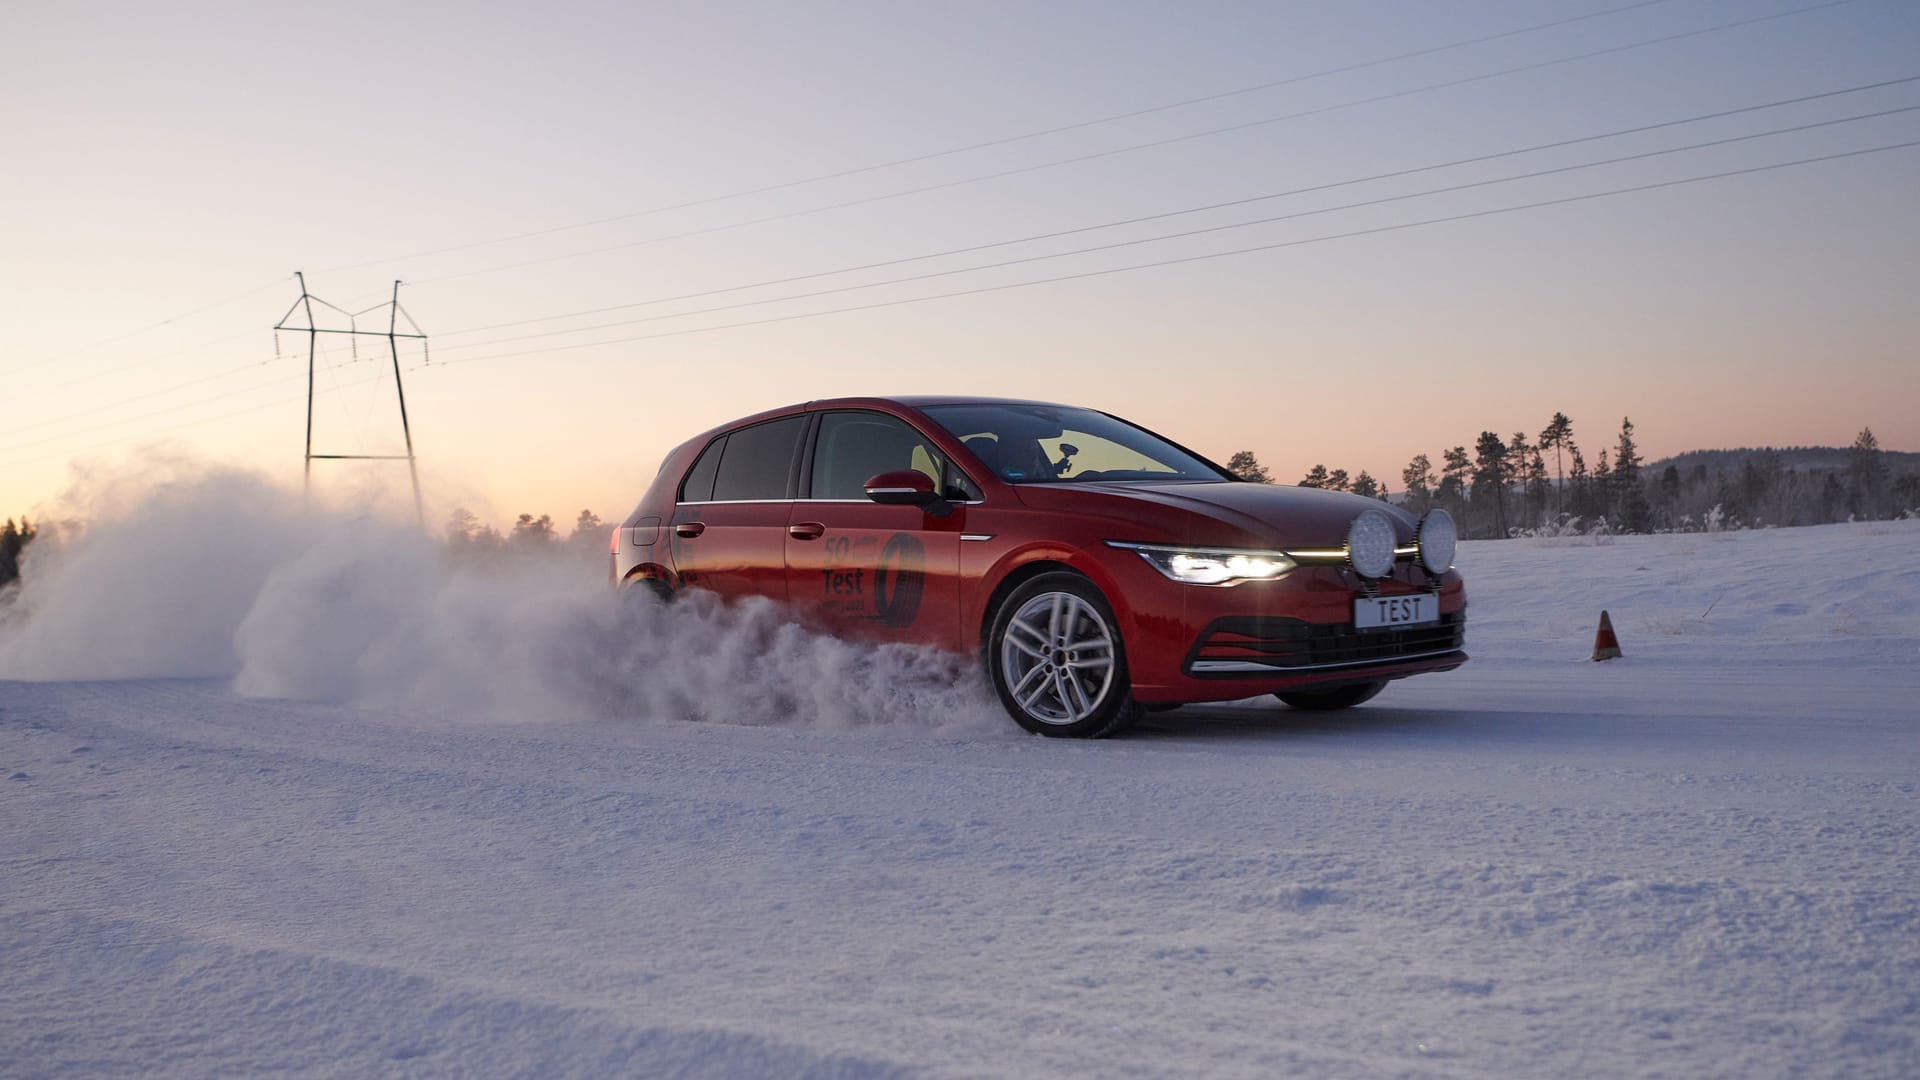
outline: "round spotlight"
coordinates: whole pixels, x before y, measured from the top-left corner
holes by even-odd
[[[1346,551],[1349,563],[1362,577],[1369,579],[1385,578],[1392,572],[1396,542],[1395,530],[1385,514],[1370,510],[1361,513],[1351,524],[1347,536]]]
[[[1457,547],[1457,527],[1447,510],[1436,508],[1424,515],[1417,527],[1415,540],[1420,562],[1429,573],[1435,575],[1442,574],[1453,566]]]

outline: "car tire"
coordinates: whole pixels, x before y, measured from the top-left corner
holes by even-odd
[[[1366,702],[1380,693],[1387,685],[1384,680],[1346,685],[1328,690],[1308,691],[1288,691],[1276,692],[1275,697],[1294,709],[1309,711],[1330,711],[1344,709]]]
[[[1132,699],[1124,649],[1112,609],[1091,582],[1075,573],[1055,572],[1039,575],[1017,587],[997,608],[986,642],[986,663],[996,693],[1010,716],[1026,731],[1051,737],[1098,738],[1111,735],[1139,716],[1141,707]]]
[[[625,591],[637,596],[641,595],[648,596],[662,604],[671,603],[675,598],[675,593],[667,583],[657,578],[645,577],[631,577],[623,584]]]

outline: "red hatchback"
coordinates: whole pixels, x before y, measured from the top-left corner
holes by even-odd
[[[1338,709],[1368,700],[1393,679],[1461,666],[1466,599],[1453,564],[1456,532],[1444,510],[1416,517],[1385,502],[1344,493],[1245,482],[1189,450],[1116,417],[1089,409],[1022,401],[949,396],[819,400],[758,414],[702,434],[671,452],[648,493],[613,536],[612,578],[670,595],[686,587],[782,600],[804,620],[839,634],[978,653],[1004,706],[1025,729],[1047,735],[1093,737],[1113,732],[1142,709],[1273,694],[1296,708]]]

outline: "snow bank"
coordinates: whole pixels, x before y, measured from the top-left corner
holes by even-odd
[[[1920,623],[1920,521],[1909,520],[1721,533],[1478,541],[1462,544],[1460,559],[1470,598],[1468,649],[1478,657],[1548,661],[1588,657],[1600,610],[1609,610],[1629,658],[1654,656],[1687,663],[1763,658],[1773,664],[1911,665],[1919,657]]]

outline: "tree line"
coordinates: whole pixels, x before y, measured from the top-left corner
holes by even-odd
[[[445,526],[445,542],[456,556],[471,559],[546,552],[604,560],[609,537],[608,528],[598,515],[586,508],[580,511],[569,534],[561,536],[550,515],[521,513],[505,533],[483,523],[466,508],[455,508]]]
[[[1920,512],[1920,469],[1894,470],[1870,429],[1863,429],[1845,453],[1843,468],[1794,467],[1775,449],[1746,452],[1736,467],[1711,469],[1701,460],[1685,470],[1671,463],[1656,471],[1643,462],[1631,418],[1623,418],[1617,438],[1589,464],[1567,415],[1557,411],[1536,438],[1521,430],[1504,439],[1494,431],[1482,431],[1470,450],[1463,444],[1443,451],[1438,470],[1427,453],[1416,454],[1401,473],[1401,494],[1390,499],[1414,513],[1441,506],[1455,518],[1464,537],[1491,538],[1597,531],[1634,533],[1717,530],[1750,527],[1810,525],[1850,520],[1881,520]],[[1387,487],[1364,470],[1354,475],[1316,463],[1298,485],[1389,499]],[[1228,468],[1247,481],[1274,482],[1251,451],[1240,451],[1230,458]]]
[[[1297,484],[1396,502],[1416,514],[1438,505],[1450,511],[1465,537],[1488,538],[1598,531],[1642,533],[1808,525],[1920,515],[1920,462],[1907,453],[1896,468],[1868,427],[1843,451],[1808,448],[1691,452],[1655,471],[1643,462],[1630,418],[1623,418],[1617,438],[1590,466],[1565,414],[1557,411],[1536,438],[1519,431],[1507,439],[1483,430],[1470,453],[1465,444],[1444,450],[1438,471],[1427,453],[1416,454],[1402,471],[1399,496],[1364,469],[1355,474],[1316,463]],[[583,508],[564,538],[549,515],[520,514],[504,534],[461,507],[453,511],[445,526],[445,541],[456,556],[479,559],[544,551],[594,561],[604,557],[608,527],[597,514]],[[21,556],[40,531],[24,517],[0,526],[0,589],[19,580]],[[1274,478],[1251,450],[1233,453],[1227,467],[1244,480],[1273,484]]]
[[[17,526],[13,519],[8,518],[0,530],[0,589],[19,579],[20,559],[25,549],[37,535],[37,529],[23,516]]]

